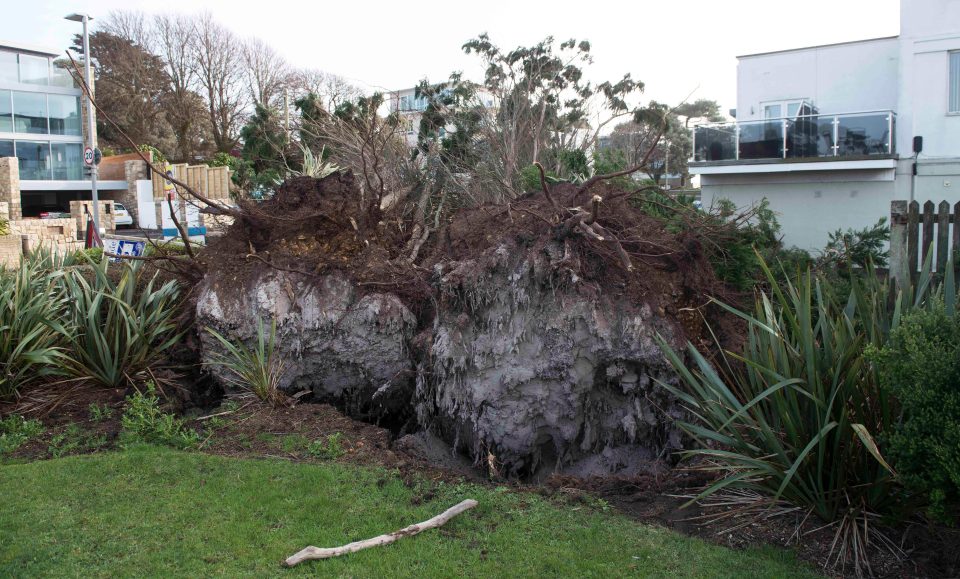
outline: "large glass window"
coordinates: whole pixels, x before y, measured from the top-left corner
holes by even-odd
[[[17,54],[13,52],[0,51],[0,81],[16,83],[20,81],[19,80]]]
[[[38,93],[13,92],[14,128],[16,132],[21,133],[48,134],[46,95]]]
[[[949,112],[960,113],[960,51],[949,53],[949,82],[950,91],[949,100]]]
[[[13,125],[11,101],[11,91],[0,90],[0,132],[13,132]]]
[[[81,145],[78,143],[54,143],[51,145],[52,159],[52,172],[54,180],[77,180],[82,179],[82,166],[83,168]]]
[[[18,140],[16,144],[16,155],[19,160],[19,166],[20,178],[24,180],[46,180],[50,179],[50,146],[48,142],[40,142],[24,141]]]
[[[62,62],[54,61],[51,67],[51,73],[50,84],[53,86],[72,88],[77,87],[72,75],[70,73],[68,67],[69,65]]]
[[[49,81],[49,62],[48,58],[24,54],[19,54],[20,68],[20,82],[27,84],[47,85]]]
[[[0,158],[7,157],[14,157],[14,142],[11,140],[0,140]]]
[[[81,135],[80,98],[75,96],[59,95],[48,95],[50,127],[50,133],[57,135],[72,135],[77,136]]]

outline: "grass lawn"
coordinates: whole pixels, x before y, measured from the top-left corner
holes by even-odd
[[[388,471],[337,464],[299,464],[276,460],[235,459],[147,447],[130,450],[0,466],[0,577],[126,577],[133,576],[224,577],[313,576],[336,577],[596,577],[641,576],[672,577],[816,577],[788,552],[773,549],[734,551],[662,529],[642,525],[599,507],[560,505],[531,494],[477,486],[441,484],[432,499],[415,506],[417,493]],[[280,561],[308,544],[331,547],[391,531],[431,517],[465,498],[476,498],[481,505],[440,528],[396,543],[331,560],[308,562],[290,570],[280,567]]]

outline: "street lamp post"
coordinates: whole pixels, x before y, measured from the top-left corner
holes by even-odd
[[[75,22],[81,22],[83,26],[82,45],[83,43],[85,81],[88,91],[92,91],[93,83],[89,39],[88,22],[93,19],[85,14],[79,14],[73,13],[64,18]],[[100,230],[100,225],[98,201],[98,169],[95,157],[93,162],[90,166],[90,174],[94,228],[99,236]],[[85,93],[87,120],[87,145],[95,155],[96,145],[95,140],[96,130],[93,101],[89,93]]]

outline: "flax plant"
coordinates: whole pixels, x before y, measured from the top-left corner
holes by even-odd
[[[272,321],[269,332],[265,328],[262,318],[258,324],[257,338],[253,347],[249,347],[242,342],[233,342],[211,328],[206,328],[207,332],[223,346],[225,353],[211,353],[209,365],[222,367],[225,371],[225,380],[240,389],[248,391],[264,402],[277,405],[284,402],[286,398],[279,389],[285,367],[276,347],[276,321]]]
[[[867,546],[874,541],[893,547],[875,528],[880,519],[904,513],[904,497],[894,471],[882,453],[877,441],[893,429],[898,416],[897,403],[880,384],[877,368],[863,355],[868,349],[881,347],[905,310],[930,303],[930,259],[926,260],[917,285],[900,288],[879,278],[871,267],[854,280],[849,296],[838,296],[829,283],[809,272],[780,287],[768,265],[763,265],[771,290],[758,295],[752,314],[721,303],[722,307],[747,322],[747,341],[742,353],[724,352],[715,367],[692,344],[688,344],[689,365],[661,339],[660,345],[679,376],[681,386],[660,383],[680,399],[696,419],[679,424],[699,445],[685,454],[704,458],[708,467],[724,475],[693,500],[736,496],[741,513],[748,516],[803,509],[807,521],[812,515],[836,530],[832,553],[837,563],[852,562],[858,574],[869,573]],[[944,291],[956,303],[952,264],[948,265]]]

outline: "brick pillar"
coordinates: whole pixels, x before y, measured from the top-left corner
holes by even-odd
[[[142,160],[137,159],[124,162],[125,179],[127,184],[127,190],[125,194],[121,192],[120,199],[130,213],[138,227],[139,225],[139,211],[137,195],[137,180],[144,180],[148,178],[148,168],[146,163]]]
[[[22,214],[19,171],[18,159],[14,157],[0,158],[0,202],[7,202],[9,210],[9,219],[14,220],[22,219]]]

